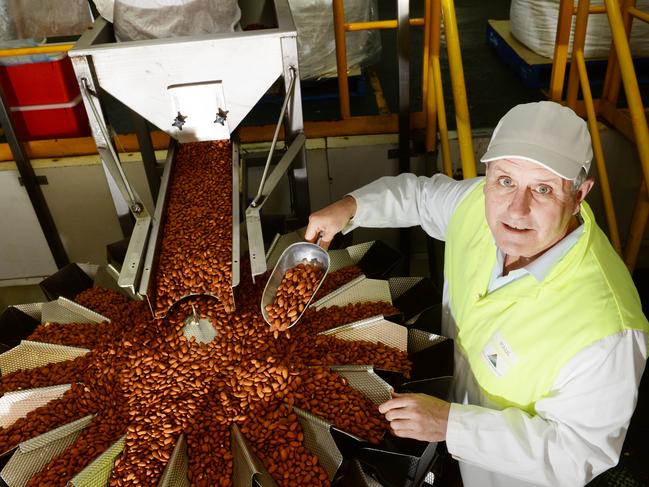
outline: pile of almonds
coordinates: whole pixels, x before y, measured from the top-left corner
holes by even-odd
[[[186,144],[181,145],[175,159],[173,172],[169,185],[159,257],[153,289],[149,291],[153,296],[153,306],[157,317],[164,317],[173,304],[188,295],[205,294],[217,297],[229,312],[234,309],[232,290],[232,151],[229,140]]]
[[[314,298],[314,302],[363,274],[363,272],[361,268],[355,265],[351,265],[340,269],[327,275],[327,277],[318,290]]]
[[[277,338],[280,331],[286,331],[300,316],[316,291],[325,273],[324,267],[317,262],[308,262],[304,261],[286,271],[275,293],[275,300],[270,304],[266,305],[265,310],[275,338]]]
[[[53,363],[46,366],[32,369],[20,370],[3,375],[0,381],[0,394],[16,390],[74,383],[83,379],[83,374],[90,363],[92,357],[85,355],[66,362]]]
[[[204,296],[193,296],[175,305],[164,319],[152,319],[145,302],[129,301],[115,292],[93,287],[77,297],[76,301],[108,317],[112,322],[85,325],[88,338],[84,338],[83,325],[41,324],[30,338],[90,348],[91,352],[80,358],[0,377],[0,390],[7,391],[72,382],[72,387],[63,397],[33,411],[7,428],[0,428],[0,451],[7,451],[20,442],[92,413],[93,421],[72,444],[31,479],[30,485],[66,486],[66,482],[124,434],[126,446],[116,462],[109,484],[113,486],[157,485],[181,434],[187,443],[191,486],[232,486],[233,464],[230,440],[231,426],[236,423],[252,450],[280,486],[329,486],[328,478],[318,459],[304,444],[304,433],[293,408],[297,407],[312,412],[340,428],[369,441],[378,442],[389,426],[374,404],[326,366],[335,365],[369,364],[409,376],[411,364],[404,352],[365,342],[346,342],[330,336],[315,336],[319,331],[379,314],[390,315],[399,311],[387,303],[364,303],[320,310],[307,309],[290,338],[284,332],[275,340],[258,307],[264,282],[245,275],[236,291],[237,313],[227,312],[220,301]],[[218,336],[207,345],[185,337],[182,330],[192,305],[213,323]]]
[[[49,323],[45,326],[38,327],[30,337],[30,340],[47,343],[58,344],[90,349],[94,348],[110,339],[114,341],[115,335],[121,333],[120,324],[107,322],[99,326],[95,327],[85,323],[71,323],[67,324],[53,323]]]
[[[84,394],[84,386],[80,384],[72,384],[71,388],[59,399],[55,400],[44,406],[31,411],[24,417],[17,420],[8,427],[0,428],[0,451],[4,453],[22,442],[58,427],[84,417],[97,408],[95,399]],[[38,385],[28,387],[40,387]]]
[[[157,485],[181,436],[185,437],[189,462],[188,478],[193,487],[232,486],[233,464],[230,434],[236,423],[251,449],[280,486],[328,486],[330,482],[317,457],[307,449],[294,406],[311,412],[344,430],[377,444],[389,426],[374,404],[327,367],[333,365],[368,365],[410,376],[411,365],[406,353],[378,344],[343,341],[331,336],[316,336],[319,331],[380,314],[395,315],[399,310],[384,302],[362,303],[317,311],[304,308],[322,279],[322,271],[307,263],[286,277],[280,294],[284,301],[274,316],[279,322],[270,329],[258,309],[264,282],[249,275],[249,266],[242,263],[241,285],[236,288],[236,313],[232,285],[232,161],[229,141],[182,144],[177,155],[169,190],[157,270],[150,292],[155,318],[143,301],[132,301],[113,291],[95,287],[82,292],[74,301],[107,317],[111,321],[98,324],[41,324],[28,339],[91,349],[83,357],[0,376],[0,393],[60,384],[71,384],[71,388],[60,398],[34,410],[7,427],[0,427],[0,452],[8,451],[21,442],[91,414],[92,420],[75,441],[28,481],[30,486],[63,486],[120,438],[125,437],[124,450],[116,460],[109,482],[110,487]],[[217,336],[208,344],[184,337],[183,328],[194,307],[213,324]],[[330,274],[321,286],[326,294],[361,274],[360,268],[350,267]],[[299,327],[281,334],[290,324],[292,318],[305,311]]]

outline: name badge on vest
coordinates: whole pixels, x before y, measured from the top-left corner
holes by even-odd
[[[480,353],[482,357],[489,367],[497,376],[501,377],[505,376],[511,367],[513,365],[518,361],[517,357],[511,348],[503,338],[498,330],[496,331],[488,341]]]

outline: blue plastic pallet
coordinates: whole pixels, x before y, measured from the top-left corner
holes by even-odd
[[[526,87],[542,89],[549,87],[552,68],[551,60],[537,55],[514,39],[511,35],[507,35],[509,42],[503,33],[503,29],[509,29],[507,21],[499,21],[489,20],[487,24],[487,42],[494,50],[500,59],[516,73]],[[592,86],[602,86],[607,66],[607,59],[594,59],[585,61],[589,79]],[[649,83],[649,58],[635,58],[634,64],[639,84]],[[525,52],[528,59],[524,59],[521,53]],[[569,62],[566,71],[566,80],[569,70]],[[509,43],[517,43],[516,48]]]
[[[338,78],[334,77],[320,80],[304,80],[300,81],[302,98],[303,101],[314,101],[339,99]],[[362,70],[359,75],[351,76],[348,77],[349,97],[364,97],[367,92],[366,70]],[[267,93],[262,97],[262,101],[271,103],[282,104],[284,97],[277,93]]]

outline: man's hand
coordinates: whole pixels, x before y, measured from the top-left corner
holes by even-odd
[[[379,410],[390,423],[391,430],[395,436],[411,438],[424,441],[433,442],[445,441],[446,436],[448,419],[450,408],[450,403],[426,394],[401,394],[393,393],[393,398],[379,406]]]
[[[356,211],[356,200],[352,197],[348,195],[332,204],[311,214],[309,220],[305,235],[305,240],[315,242],[320,235],[321,238],[320,244],[323,249],[327,249],[335,235],[343,229],[354,215]]]

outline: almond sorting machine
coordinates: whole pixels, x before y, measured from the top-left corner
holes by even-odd
[[[192,461],[197,454],[197,440],[219,433],[208,426],[203,433],[176,427],[165,438],[164,448],[147,443],[147,435],[156,431],[153,424],[133,418],[127,421],[125,433],[112,432],[119,438],[93,452],[84,465],[66,484],[78,487],[133,484],[114,483],[115,471],[137,462],[143,470],[159,468],[159,474],[146,474],[147,482],[158,476],[157,485],[164,487],[199,485],[233,485],[237,487],[273,487],[279,485],[321,485],[364,487],[418,487],[435,482],[430,473],[435,461],[436,444],[399,438],[386,433],[378,443],[367,442],[337,423],[336,416],[346,416],[343,411],[324,418],[312,400],[297,404],[306,391],[298,385],[295,390],[279,401],[280,409],[291,411],[299,424],[300,445],[317,458],[326,479],[297,484],[284,477],[277,478],[275,467],[268,457],[263,461],[257,452],[260,448],[259,438],[250,438],[249,423],[257,418],[273,418],[272,413],[258,409],[238,410],[237,415],[220,421],[229,433],[228,455],[233,464],[232,471],[211,472],[206,483],[199,482],[200,472]],[[343,343],[362,341],[377,347],[389,347],[407,354],[412,366],[410,379],[389,367],[359,363],[326,363],[325,367],[351,389],[376,406],[388,399],[392,391],[424,393],[447,397],[452,372],[453,342],[434,332],[435,307],[430,299],[434,292],[431,280],[414,277],[390,277],[390,267],[399,256],[379,242],[370,242],[330,251],[332,272],[351,265],[358,266],[363,273],[310,305],[319,313],[333,307],[372,302],[391,303],[401,311],[398,316],[377,315],[354,321],[345,318],[339,323],[330,323],[314,336],[300,335],[284,344],[307,350],[303,343],[311,341],[317,350],[330,339]],[[99,349],[26,339],[36,328],[48,330],[39,323],[53,323],[60,329],[86,327],[91,334],[110,324],[108,318],[69,299],[95,284],[104,284],[111,279],[100,266],[70,264],[40,284],[50,302],[11,306],[0,317],[0,343],[10,349],[0,355],[0,368],[3,376],[19,371],[41,371],[54,366],[70,371],[76,361],[87,358],[92,362],[94,354],[123,350],[162,365],[154,350],[125,339],[129,336],[112,336]],[[70,455],[89,455],[83,447],[85,432],[98,429],[105,414],[100,410],[95,414],[69,419],[57,428],[43,431],[0,453],[0,480],[10,487],[24,486],[60,457],[68,464]],[[45,386],[6,391],[0,399],[0,431],[29,414],[38,416],[38,409],[65,399],[75,384],[58,381]],[[183,397],[174,393],[176,383],[148,377],[146,372],[140,372],[149,394],[126,390],[125,403],[149,401],[150,394],[156,395],[159,406],[151,406],[150,417],[162,415],[169,424],[188,413]],[[253,359],[240,362],[241,370],[225,379],[225,387],[207,392],[215,409],[234,400],[247,372],[253,372],[260,358],[252,348]],[[318,390],[322,364],[301,368],[300,377]],[[266,258],[272,263],[291,242],[292,234],[277,239]],[[269,449],[295,443],[289,438],[274,434],[267,445]],[[197,424],[209,425],[214,413],[207,409],[193,411],[200,416]],[[133,447],[143,437],[146,450],[152,457],[145,459]],[[117,373],[127,375],[135,368],[127,363]],[[188,341],[188,353],[200,353],[200,348]],[[100,407],[111,409],[119,406],[103,403]],[[283,420],[280,416],[274,428],[281,428]],[[289,363],[288,374],[298,373]],[[200,398],[203,393],[195,389],[194,397]],[[267,327],[261,323],[259,332]],[[161,327],[154,335],[164,332]]]

